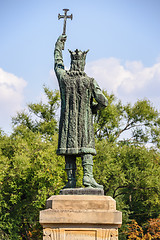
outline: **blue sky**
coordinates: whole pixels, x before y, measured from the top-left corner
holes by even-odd
[[[11,116],[15,115],[17,111],[25,108],[27,103],[36,102],[43,96],[43,84],[53,89],[58,89],[58,85],[53,70],[53,55],[54,45],[63,28],[63,20],[58,20],[58,13],[63,14],[63,8],[70,8],[69,14],[73,13],[73,20],[68,20],[67,25],[67,40],[64,52],[64,59],[66,67],[69,67],[70,61],[69,54],[67,48],[73,50],[77,48],[83,50],[90,49],[87,58],[86,72],[90,76],[95,78],[101,87],[110,93],[113,92],[124,102],[129,102],[133,103],[138,99],[149,98],[157,108],[160,109],[160,29],[160,0],[101,0],[97,1],[85,0],[78,1],[74,0],[63,0],[59,1],[49,0],[0,0],[0,30],[1,32],[0,43],[0,127],[6,132],[11,132]]]

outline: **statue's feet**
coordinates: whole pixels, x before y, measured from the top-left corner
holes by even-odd
[[[63,189],[68,188],[76,188],[76,181],[74,180],[69,180],[65,186],[64,185]]]
[[[99,189],[103,189],[103,186],[98,184],[93,177],[89,176],[84,176],[83,179],[83,185],[86,187],[90,187]]]

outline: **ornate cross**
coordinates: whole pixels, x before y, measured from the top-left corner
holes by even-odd
[[[62,15],[58,14],[58,20],[62,18],[64,18],[63,32],[62,35],[65,35],[66,33],[66,24],[67,18],[70,18],[72,20],[73,19],[73,15],[71,14],[72,15],[67,15],[67,11],[69,11],[69,9],[63,9],[64,13],[64,15]]]

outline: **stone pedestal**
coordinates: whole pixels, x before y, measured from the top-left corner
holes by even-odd
[[[49,198],[46,204],[47,209],[40,212],[40,222],[43,227],[43,240],[118,240],[118,227],[120,227],[122,222],[122,213],[116,210],[116,203],[114,199],[108,196],[84,195],[57,195]]]

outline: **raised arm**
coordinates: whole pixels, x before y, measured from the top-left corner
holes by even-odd
[[[61,78],[59,77],[65,73],[63,60],[62,51],[64,44],[64,43],[66,40],[66,35],[61,35],[57,40],[56,45],[55,43],[54,58],[54,69],[58,79]]]

